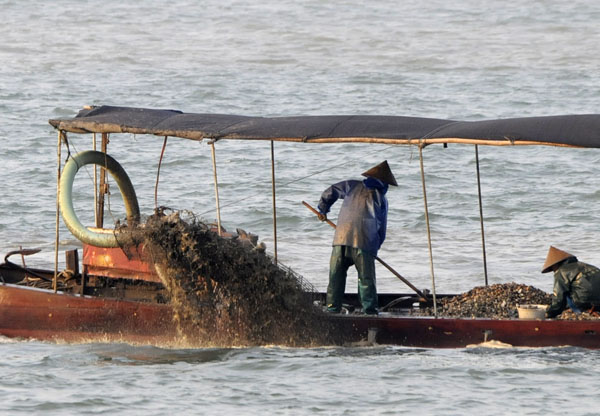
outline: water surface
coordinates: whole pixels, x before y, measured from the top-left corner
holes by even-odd
[[[599,4],[586,1],[478,2],[473,0],[417,2],[304,1],[227,2],[149,1],[138,4],[108,0],[100,5],[89,1],[0,1],[0,135],[3,145],[0,155],[0,253],[22,247],[41,247],[43,252],[26,260],[31,265],[49,266],[54,259],[57,134],[46,121],[50,118],[73,116],[84,105],[118,105],[177,109],[185,111],[273,116],[324,114],[388,114],[469,120],[599,112]],[[334,414],[418,412],[424,414],[462,414],[484,410],[486,414],[536,414],[566,411],[581,415],[597,413],[596,375],[600,366],[597,352],[577,349],[423,350],[394,347],[297,349],[276,348],[173,350],[142,346],[90,344],[64,345],[2,340],[0,408],[5,414],[165,414],[220,414],[231,411],[247,414]],[[582,260],[599,265],[598,151],[554,148],[480,148],[489,283],[519,282],[551,291],[551,277],[539,273],[550,243],[575,254]],[[332,182],[354,177],[386,158],[401,185],[390,191],[389,236],[379,255],[420,288],[431,288],[431,281],[418,155],[416,147],[372,145],[309,145],[276,143],[279,259],[322,289],[326,286],[332,232],[301,205],[302,199],[316,204],[321,191]],[[460,292],[484,283],[474,153],[472,146],[451,145],[446,149],[430,145],[424,152],[437,292]],[[272,251],[269,143],[218,142],[216,148],[223,222],[228,229],[239,227],[258,234]],[[169,139],[160,175],[159,205],[191,209],[210,221],[215,219],[210,147],[205,144]],[[163,138],[130,135],[112,138],[109,151],[131,175],[144,215],[153,211],[156,173]],[[78,173],[76,211],[87,222],[91,216],[91,172]],[[399,280],[385,270],[378,270],[379,291],[408,291]],[[92,136],[68,136],[71,153],[91,148]],[[114,187],[108,222],[124,216]],[[79,245],[60,224],[61,250]],[[355,290],[356,280],[349,278],[348,291]]]

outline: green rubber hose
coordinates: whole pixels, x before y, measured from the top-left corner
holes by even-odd
[[[78,170],[85,165],[93,164],[102,166],[109,172],[116,182],[122,195],[125,206],[128,224],[132,225],[138,222],[140,217],[138,202],[133,186],[126,172],[114,158],[102,152],[89,150],[79,153],[68,160],[61,174],[59,202],[64,223],[73,235],[82,242],[99,247],[108,248],[119,246],[114,234],[103,234],[91,231],[80,222],[73,208],[72,193],[73,181]]]

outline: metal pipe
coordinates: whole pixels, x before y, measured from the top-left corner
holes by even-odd
[[[66,138],[66,133],[60,129],[58,132],[57,157],[57,181],[56,204],[56,214],[55,237],[55,258],[53,284],[53,289],[56,294],[57,291],[58,267],[59,234],[60,210],[60,189],[61,167],[61,147],[63,138],[63,134]]]
[[[275,263],[277,263],[277,226],[276,203],[276,196],[275,173],[274,150],[274,141],[271,141],[271,167],[272,189],[272,196],[273,218],[273,231],[274,251],[274,255]]]
[[[425,217],[426,221],[428,242],[430,262],[430,269],[432,284],[433,301],[434,311],[434,315],[437,319],[437,304],[436,293],[435,280],[433,260],[432,249],[431,237],[427,198],[426,191],[423,158],[422,151],[423,145],[419,145],[420,164],[422,184],[424,203]]]
[[[484,223],[483,218],[482,199],[480,177],[480,169],[478,151],[478,145],[475,145],[476,166],[477,176],[478,195],[479,205],[480,220],[481,232],[482,243],[483,261],[484,270],[485,286],[488,286],[488,274],[487,270],[486,249],[485,242]]]
[[[208,143],[211,145],[211,149],[213,169],[214,186],[215,192],[216,205],[217,215],[217,219],[218,235],[221,236],[221,226],[220,205],[219,201],[218,182],[217,177],[216,158],[215,147],[214,145],[215,141],[213,140]]]

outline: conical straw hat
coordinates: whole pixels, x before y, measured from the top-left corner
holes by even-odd
[[[541,272],[544,273],[551,271],[552,266],[564,260],[575,256],[571,254],[556,248],[552,246],[550,246],[545,263]]]
[[[391,171],[391,170],[386,160],[374,167],[362,173],[363,176],[376,178],[390,185],[398,186],[395,178]]]

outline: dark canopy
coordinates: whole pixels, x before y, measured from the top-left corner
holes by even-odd
[[[74,118],[49,120],[50,124],[60,130],[77,133],[130,133],[180,137],[197,140],[210,139],[265,140],[315,142],[370,142],[394,144],[464,143],[498,145],[517,145],[538,144],[600,148],[600,114],[548,116],[475,121],[460,121],[415,117],[352,115],[278,117],[252,117],[235,115],[183,113],[179,111],[107,106],[85,108]]]

